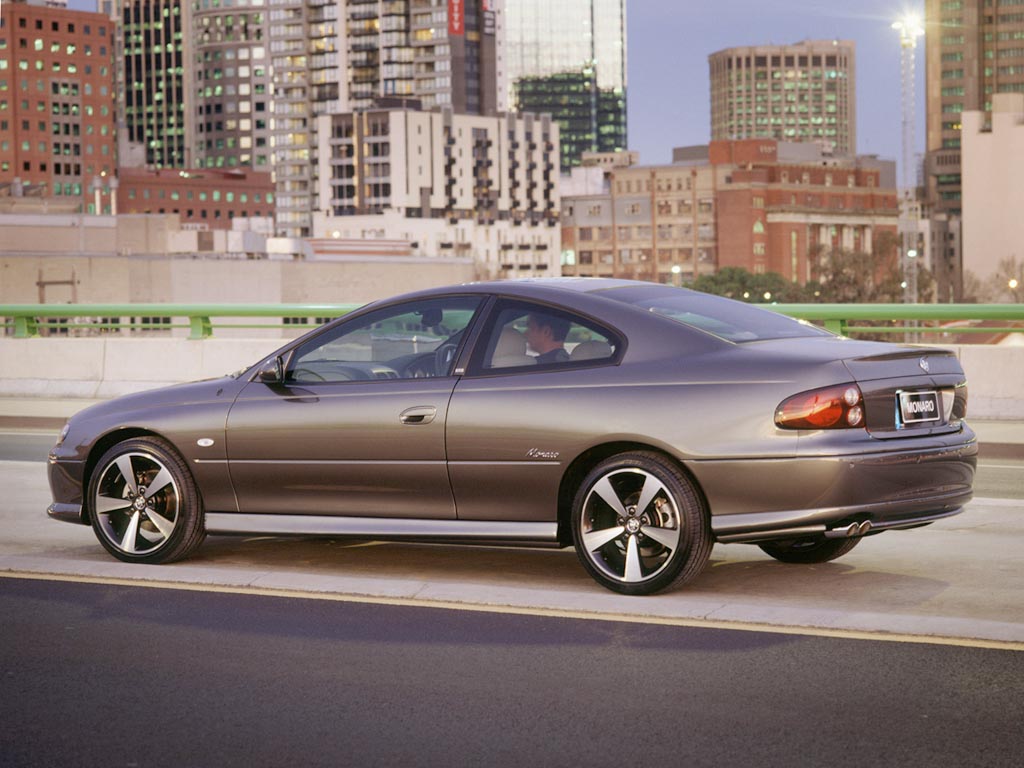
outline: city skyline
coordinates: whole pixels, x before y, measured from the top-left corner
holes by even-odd
[[[897,160],[900,154],[899,38],[890,23],[909,12],[924,16],[924,0],[865,0],[854,10],[842,9],[827,0],[783,0],[767,5],[744,0],[720,0],[713,4],[681,4],[676,0],[626,0],[628,148],[640,153],[641,163],[670,163],[672,148],[710,142],[710,85],[708,56],[722,49],[745,45],[786,44],[813,39],[849,39],[857,44],[857,152]],[[924,45],[919,43],[917,52],[915,152],[923,155],[925,140],[924,72]],[[84,10],[95,9],[96,0],[69,0],[69,7]],[[671,71],[685,72],[685,77],[671,80]]]

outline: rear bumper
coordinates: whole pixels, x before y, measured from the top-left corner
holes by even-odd
[[[880,532],[889,529],[918,527],[959,513],[973,496],[973,482],[977,460],[977,443],[972,442],[892,452],[823,457],[819,456],[768,460],[741,460],[726,462],[697,462],[689,466],[704,490],[711,510],[711,527],[717,542],[751,542],[811,535],[838,537]]]

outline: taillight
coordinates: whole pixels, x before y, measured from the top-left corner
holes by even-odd
[[[809,391],[791,397],[781,403],[776,410],[775,421],[777,426],[789,429],[837,429],[863,427],[864,422],[863,395],[855,384],[847,384]]]

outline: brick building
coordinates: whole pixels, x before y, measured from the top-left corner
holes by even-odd
[[[211,229],[231,229],[233,218],[273,218],[275,205],[274,184],[270,173],[239,169],[222,171],[206,169],[183,171],[172,169],[137,169],[123,168],[118,175],[118,211],[125,213],[178,213],[183,224],[204,224]]]
[[[113,53],[114,30],[112,22],[103,14],[57,8],[17,0],[3,3],[0,30],[0,188],[49,197],[77,198],[87,212],[95,212],[92,180],[111,175],[116,165]],[[109,211],[109,189],[101,188],[101,212]]]
[[[776,272],[799,284],[812,278],[813,255],[821,248],[871,252],[881,232],[896,233],[898,213],[894,168],[871,157],[824,157],[815,145],[780,142],[770,139],[712,142],[710,146],[676,149],[673,165],[614,168],[606,173],[603,189],[563,199],[563,274],[627,277],[666,282],[687,280],[728,267],[741,267],[753,273]]]

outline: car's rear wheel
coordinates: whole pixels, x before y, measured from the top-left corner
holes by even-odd
[[[601,462],[586,476],[575,496],[572,512],[572,529],[576,551],[583,566],[598,583],[616,592],[633,595],[650,594],[690,580],[703,570],[713,545],[707,514],[702,500],[692,483],[676,464],[658,453],[632,452],[616,455]]]
[[[829,539],[822,536],[813,536],[781,541],[765,542],[758,545],[765,553],[778,560],[786,563],[803,564],[822,563],[837,559],[850,551],[861,541],[862,537],[834,539]]]
[[[194,481],[183,460],[166,441],[153,437],[141,437],[127,440],[113,446],[99,460],[89,483],[88,500],[91,523],[98,540],[114,557],[127,562],[164,563],[182,559],[192,553],[205,538],[202,506]]]

